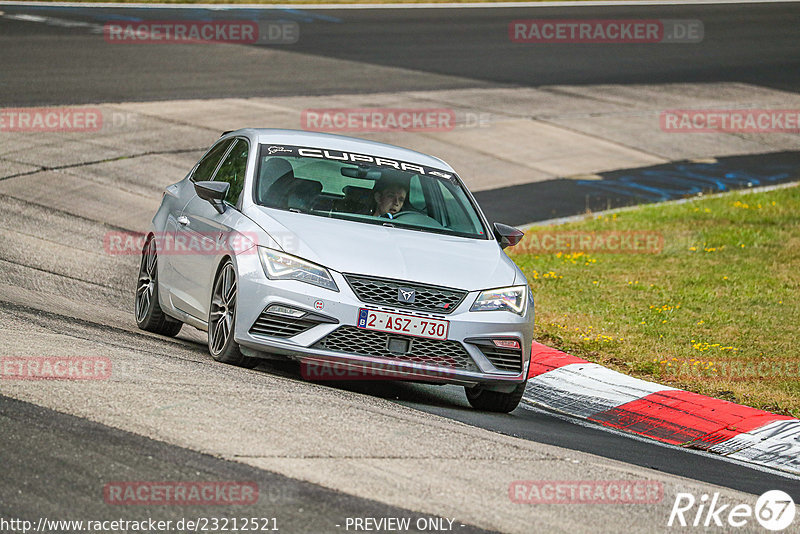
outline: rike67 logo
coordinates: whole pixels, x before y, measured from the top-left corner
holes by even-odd
[[[745,526],[754,518],[764,528],[771,531],[782,531],[792,524],[796,513],[795,504],[791,496],[780,490],[770,490],[759,496],[754,507],[748,504],[723,503],[718,492],[710,496],[704,493],[698,500],[692,493],[678,493],[669,517],[667,526],[720,527],[728,527],[740,528]]]

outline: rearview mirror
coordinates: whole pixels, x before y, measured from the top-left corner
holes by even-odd
[[[228,182],[206,181],[199,181],[194,183],[194,187],[197,194],[200,198],[207,201],[221,214],[225,212],[225,206],[223,201],[227,195],[230,185]]]
[[[521,230],[501,223],[496,222],[493,226],[495,237],[500,244],[501,248],[505,249],[510,246],[514,246],[520,242],[524,234]]]
[[[370,180],[377,180],[381,178],[381,171],[370,167],[342,167],[339,172],[344,176],[352,178],[356,178]]]

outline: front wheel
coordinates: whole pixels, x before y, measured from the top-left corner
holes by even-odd
[[[501,392],[489,390],[480,385],[472,387],[465,387],[466,396],[469,402],[472,407],[479,410],[504,413],[508,413],[516,409],[520,402],[525,390],[527,382],[521,382],[515,389],[510,392]]]
[[[236,273],[232,262],[228,259],[220,270],[215,282],[211,301],[208,326],[208,345],[210,354],[217,361],[247,368],[252,368],[259,364],[258,359],[244,356],[241,352],[238,345],[234,340],[234,329],[236,316],[237,282]]]

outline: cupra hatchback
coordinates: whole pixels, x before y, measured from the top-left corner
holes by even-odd
[[[363,372],[369,377],[464,385],[469,403],[477,409],[508,412],[518,405],[525,387],[533,333],[534,305],[525,276],[502,250],[519,242],[523,232],[496,222],[491,226],[454,169],[438,158],[394,146],[336,135],[273,129],[244,129],[223,134],[182,181],[167,187],[144,244],[135,297],[136,321],[141,329],[174,337],[184,323],[208,332],[208,348],[214,360],[247,367],[277,355],[300,361],[306,378],[348,378],[351,372]]]

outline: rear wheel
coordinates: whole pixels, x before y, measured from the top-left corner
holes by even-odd
[[[155,240],[151,236],[143,247],[135,298],[135,315],[137,326],[141,329],[151,332],[172,337],[176,336],[182,327],[183,323],[167,316],[160,307],[158,294],[157,263],[157,249]]]
[[[228,259],[220,270],[215,281],[210,308],[208,327],[208,345],[210,354],[217,361],[253,369],[259,362],[258,358],[244,357],[234,339],[234,331],[236,315],[236,302],[238,290],[235,270],[232,262]]]
[[[514,410],[520,402],[525,390],[526,382],[523,382],[510,392],[502,392],[489,390],[480,385],[469,388],[465,387],[466,396],[472,407],[479,410],[504,413],[508,413]]]

